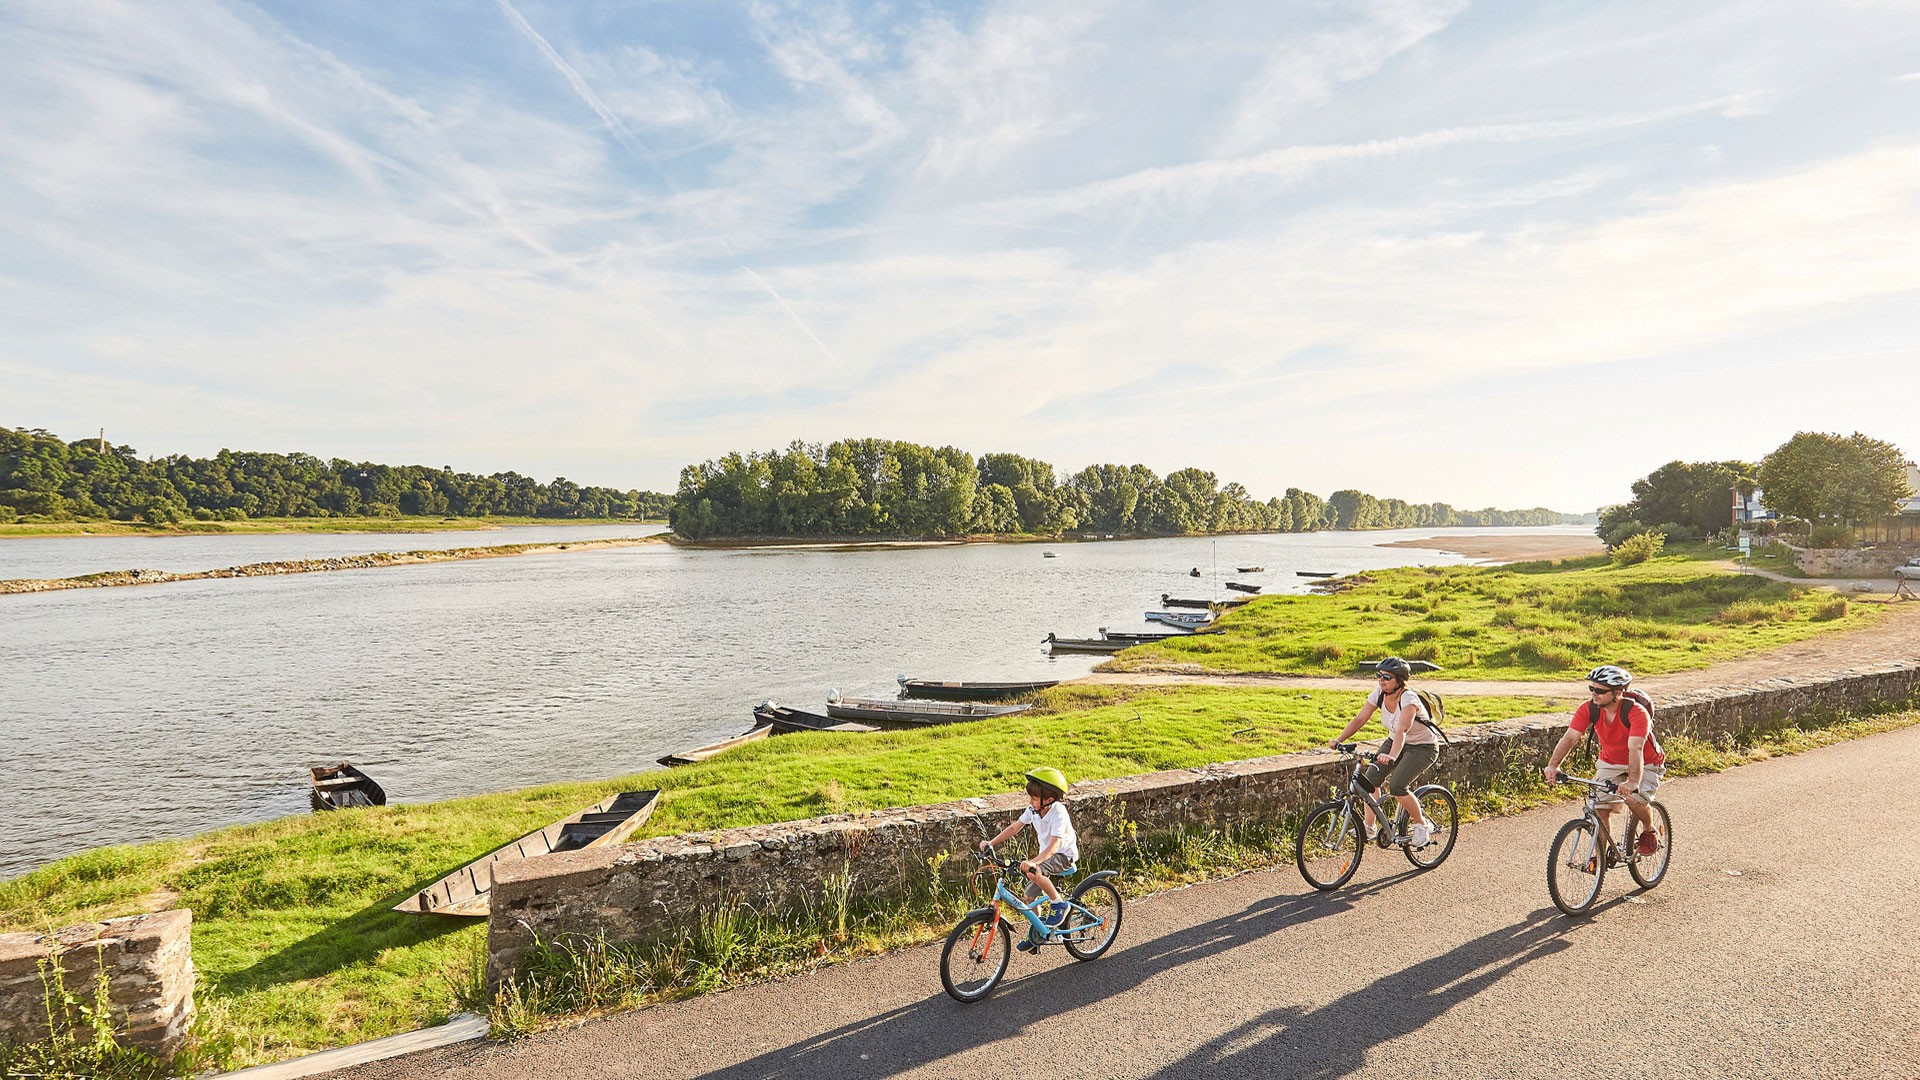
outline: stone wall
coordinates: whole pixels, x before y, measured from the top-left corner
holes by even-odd
[[[1801,548],[1786,544],[1797,567],[1804,573],[1816,578],[1853,578],[1886,579],[1892,577],[1894,568],[1920,554],[1920,545],[1887,544],[1865,549],[1844,548],[1840,549]]]
[[[724,898],[773,909],[818,900],[837,882],[859,900],[904,896],[927,882],[932,860],[968,849],[999,830],[1025,806],[1024,794],[1010,793],[963,801],[652,839],[620,847],[566,853],[513,863],[496,870],[489,930],[489,977],[498,980],[539,940],[601,935],[615,942],[641,942],[682,928]],[[1114,820],[1133,822],[1143,834],[1184,828],[1216,828],[1294,818],[1344,784],[1347,765],[1326,752],[1309,752],[1075,784],[1068,800],[1085,852],[1097,849]],[[1659,730],[1704,739],[1751,733],[1852,710],[1911,702],[1920,697],[1920,660],[1665,697],[1657,701]],[[1490,782],[1506,768],[1537,768],[1566,725],[1565,713],[1482,725],[1449,733],[1453,744],[1443,752],[1439,776],[1458,792]]]
[[[193,1015],[194,971],[190,953],[191,913],[185,909],[68,927],[48,936],[25,933],[0,934],[0,1040],[23,1043],[47,1038],[46,985],[39,962],[53,958],[59,965],[67,991],[89,1006],[94,1002],[100,965],[105,964],[116,1029],[125,1042],[162,1058],[170,1058],[184,1043]]]

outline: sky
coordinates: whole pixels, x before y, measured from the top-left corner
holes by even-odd
[[[249,3],[0,0],[0,424],[129,443],[146,455],[262,449],[672,491],[682,466],[733,451],[867,435],[1043,458],[1067,473],[1097,462],[1203,468],[1260,496],[1351,488],[1410,501],[1582,511],[1628,498],[1628,484],[1669,460],[1759,459],[1798,430],[1864,432],[1920,454],[1920,12],[1913,2],[1231,2],[913,3],[440,0]]]

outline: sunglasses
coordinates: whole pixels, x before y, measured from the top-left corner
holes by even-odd
[[[1380,673],[1375,677],[1379,680],[1384,681],[1391,681],[1396,679],[1396,677],[1390,674],[1384,673]]]
[[[1590,685],[1589,690],[1590,695],[1602,695],[1619,693],[1616,688],[1604,687],[1591,687]]]

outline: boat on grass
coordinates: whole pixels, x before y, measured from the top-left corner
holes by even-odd
[[[1111,631],[1105,628],[1101,628],[1102,639],[1115,642],[1123,642],[1129,645],[1149,643],[1172,639],[1191,637],[1195,635],[1188,632],[1158,631],[1134,632],[1128,631]]]
[[[1135,642],[1104,638],[1090,639],[1061,638],[1050,632],[1044,642],[1052,653],[1112,654],[1132,646]]]
[[[1438,664],[1425,660],[1412,660],[1407,662],[1411,673],[1417,674],[1432,673],[1446,670]],[[1370,671],[1376,670],[1380,660],[1363,660],[1359,662],[1359,668]]]
[[[694,764],[743,745],[764,739],[773,733],[772,725],[761,725],[750,729],[742,734],[708,745],[664,756],[656,760],[661,764],[669,767]]]
[[[875,724],[885,727],[917,727],[975,720],[1016,714],[1033,708],[1030,703],[1014,704],[992,704],[973,702],[914,701],[859,699],[844,699],[836,696],[828,700],[826,707],[829,716],[837,720],[849,720]]]
[[[490,916],[490,892],[495,868],[501,864],[555,853],[619,845],[648,820],[658,802],[659,790],[622,792],[505,845],[439,879],[394,906],[394,910],[405,913],[476,917]]]
[[[1147,611],[1144,616],[1147,621],[1188,629],[1195,629],[1209,625],[1213,619],[1211,612],[1169,612]]]
[[[879,731],[878,727],[852,722],[838,720],[826,715],[790,708],[769,699],[754,708],[753,714],[756,726],[771,726],[773,734],[780,735],[811,731],[851,733],[869,733]]]
[[[310,768],[310,796],[313,809],[317,812],[361,807],[386,805],[387,797],[381,786],[349,762],[343,761],[334,766],[319,766]]]
[[[974,682],[913,679],[901,675],[896,678],[908,698],[928,698],[963,701],[991,701],[1036,693],[1058,685],[1058,680],[1013,681],[1009,682]]]

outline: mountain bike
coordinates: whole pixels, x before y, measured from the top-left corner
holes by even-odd
[[[1457,803],[1451,791],[1441,784],[1425,784],[1412,791],[1432,832],[1425,845],[1413,845],[1407,812],[1396,805],[1391,816],[1364,779],[1362,769],[1373,760],[1373,752],[1358,750],[1353,742],[1337,745],[1337,751],[1355,759],[1345,795],[1310,810],[1296,837],[1296,863],[1307,882],[1317,890],[1328,891],[1344,885],[1358,869],[1366,842],[1361,805],[1370,806],[1380,827],[1375,841],[1383,850],[1398,846],[1419,871],[1435,868],[1450,854],[1456,840],[1458,820]]]
[[[1034,952],[1047,943],[1059,942],[1078,961],[1096,960],[1112,946],[1121,922],[1124,907],[1113,870],[1092,873],[1059,902],[1067,911],[1056,928],[1043,921],[1039,908],[1048,902],[1044,894],[1029,904],[1020,898],[1027,881],[1015,861],[1001,858],[989,844],[972,879],[984,893],[987,881],[993,882],[988,905],[968,912],[948,936],[941,957],[941,977],[946,993],[965,1004],[985,998],[996,987],[1008,969],[1016,931],[1007,912],[1018,912],[1028,924],[1025,937]],[[1077,868],[1055,878],[1070,876]]]
[[[1602,837],[1601,823],[1595,808],[1599,795],[1617,793],[1614,782],[1561,775],[1558,782],[1585,786],[1583,815],[1563,825],[1552,842],[1548,858],[1547,885],[1554,904],[1567,916],[1580,916],[1590,910],[1597,899],[1607,869],[1624,865],[1641,889],[1651,889],[1662,881],[1671,862],[1671,818],[1665,806],[1655,799],[1647,802],[1658,840],[1657,850],[1649,856],[1638,853],[1639,820],[1625,807],[1624,843],[1615,846],[1611,836]],[[1638,796],[1623,792],[1623,798],[1638,800]]]

